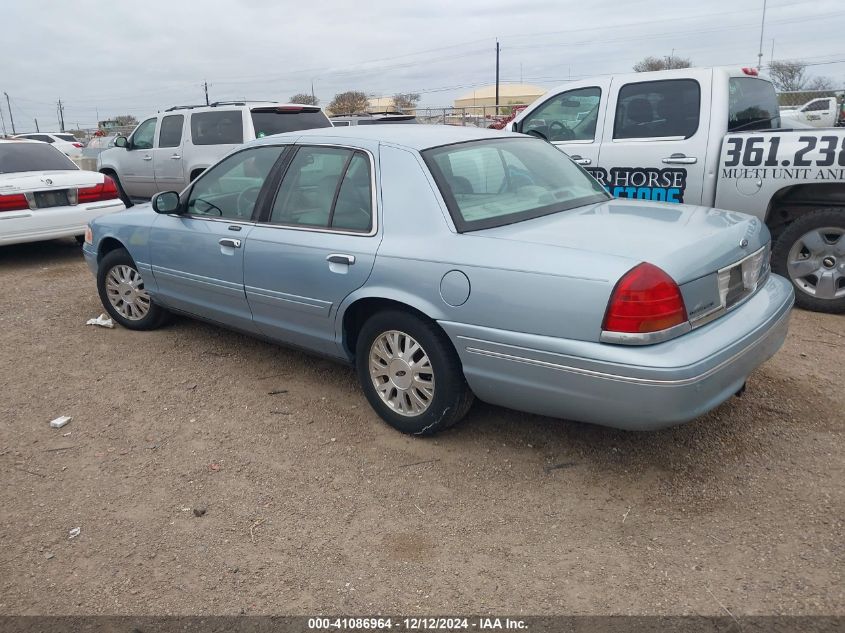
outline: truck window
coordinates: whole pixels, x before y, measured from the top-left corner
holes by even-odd
[[[594,140],[601,94],[601,89],[597,87],[587,87],[558,94],[547,101],[528,116],[522,123],[521,131],[525,133],[536,132],[551,142],[576,140],[589,141]]]
[[[697,81],[690,79],[679,79],[635,83],[627,84],[620,89],[616,108],[613,139],[624,139],[674,137],[690,138],[698,130],[700,106],[700,87]]]
[[[768,81],[751,77],[732,77],[729,81],[729,112],[728,131],[780,128],[779,106],[773,85]]]
[[[829,102],[827,99],[820,99],[811,102],[802,108],[802,111],[808,112],[815,111],[824,111],[828,110]]]

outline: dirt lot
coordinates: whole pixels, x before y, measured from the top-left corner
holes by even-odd
[[[843,519],[845,515],[845,317],[796,312],[785,349],[752,376],[747,393],[692,424],[658,433],[632,434],[509,411],[477,403],[464,424],[432,440],[399,435],[377,419],[357,388],[353,370],[186,319],[150,334],[83,325],[101,311],[92,278],[72,240],[0,249],[0,540],[0,614],[395,613],[642,614],[843,614],[845,601]],[[48,420],[70,414],[74,420],[62,430],[49,429]]]

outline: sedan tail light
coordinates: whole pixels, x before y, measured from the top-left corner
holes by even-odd
[[[78,193],[78,204],[100,201],[110,200],[119,198],[119,193],[114,181],[108,176],[104,176],[104,182],[90,187],[79,188]]]
[[[29,209],[29,203],[24,194],[11,194],[9,195],[0,195],[0,212],[8,211]]]
[[[627,272],[616,285],[610,299],[604,319],[602,329],[607,332],[613,332],[639,334],[661,331],[687,322],[688,318],[681,292],[676,282],[665,272],[656,266],[648,263],[642,263]]]

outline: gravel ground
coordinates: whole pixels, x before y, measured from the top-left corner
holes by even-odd
[[[845,614],[844,575],[845,317],[795,311],[787,345],[749,379],[747,392],[693,423],[657,433],[634,434],[514,412],[478,403],[460,426],[431,440],[405,437],[381,423],[367,405],[350,369],[183,318],[156,332],[141,333],[83,325],[101,311],[92,278],[72,240],[0,248],[0,540],[0,614],[434,613],[585,614]],[[62,414],[74,417],[64,429],[50,429],[48,421]]]

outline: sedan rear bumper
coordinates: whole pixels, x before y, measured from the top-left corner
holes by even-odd
[[[643,347],[633,347],[553,338],[447,322],[441,322],[460,355],[467,381],[478,398],[491,403],[533,413],[588,422],[629,430],[652,430],[686,422],[711,410],[740,390],[751,372],[776,353],[785,340],[794,295],[791,283],[772,274],[763,287],[741,306],[717,320],[671,341]]]
[[[110,201],[32,210],[10,211],[0,214],[0,245],[22,243],[83,235],[88,223],[96,217],[124,210],[125,206],[119,199]]]

